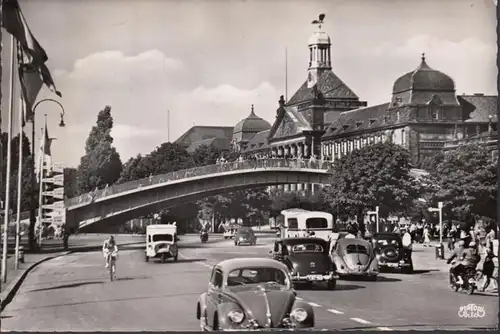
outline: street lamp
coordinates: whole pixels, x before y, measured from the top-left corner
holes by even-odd
[[[32,110],[33,115],[32,118],[32,133],[31,144],[32,162],[32,166],[33,172],[35,169],[35,113],[36,109],[41,103],[48,102],[52,102],[57,104],[61,109],[59,126],[64,128],[65,124],[64,119],[65,112],[64,108],[61,103],[53,99],[47,98],[39,101],[35,104]],[[32,222],[36,221],[36,207],[35,209],[36,203],[36,194],[34,191],[32,201],[33,203],[30,212],[30,221]],[[33,189],[36,187],[35,178],[32,178],[32,183]],[[41,223],[42,217],[39,217]]]
[[[375,214],[376,216],[376,232],[379,233],[379,206],[376,206],[376,207],[375,211],[368,211],[368,215]]]

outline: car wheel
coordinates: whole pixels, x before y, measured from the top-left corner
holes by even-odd
[[[161,256],[161,262],[164,263],[166,262],[166,256],[164,252]]]
[[[334,279],[327,282],[328,291],[329,290],[335,290],[336,286],[336,280]]]
[[[149,262],[149,258],[146,254],[145,258],[145,262]]]
[[[413,265],[412,263],[409,267],[403,268],[402,273],[407,274],[412,274],[413,272]]]
[[[173,260],[174,258],[174,261],[178,261],[178,253],[174,256]]]

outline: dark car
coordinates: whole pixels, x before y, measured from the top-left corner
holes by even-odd
[[[257,239],[254,232],[251,228],[239,228],[235,234],[234,237],[234,242],[235,246],[239,246],[243,244],[255,245],[257,240]]]
[[[274,245],[274,249],[270,251],[274,259],[283,262],[289,268],[292,281],[295,285],[302,284],[310,286],[315,283],[326,283],[329,289],[335,289],[338,276],[335,269],[335,265],[333,264],[329,255],[329,246],[328,242],[320,238],[304,237],[302,238],[289,238],[277,239]]]
[[[396,233],[377,233],[373,235],[372,243],[378,262],[379,268],[386,268],[397,269],[404,273],[413,273],[412,252],[411,246],[404,247],[401,235]]]

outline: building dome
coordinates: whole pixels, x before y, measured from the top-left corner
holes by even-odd
[[[269,130],[271,127],[270,123],[263,119],[259,117],[255,114],[253,104],[252,106],[250,115],[236,124],[233,131],[233,134],[242,133],[240,132],[249,133],[257,133],[262,131]]]
[[[428,66],[425,60],[425,55],[422,55],[422,61],[419,67],[414,71],[405,74],[396,80],[393,86],[393,94],[395,94],[411,90],[412,91],[418,90],[421,91],[430,91],[453,92],[455,91],[455,85],[453,79],[447,75],[437,70],[435,70]]]
[[[321,30],[316,30],[308,40],[308,45],[324,44],[329,45],[331,44],[331,41],[329,36],[326,32]]]

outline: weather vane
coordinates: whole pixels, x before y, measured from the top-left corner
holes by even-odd
[[[320,30],[324,21],[325,15],[326,14],[322,13],[319,15],[319,19],[317,20],[312,21],[312,25],[313,24],[319,25],[318,26]]]

